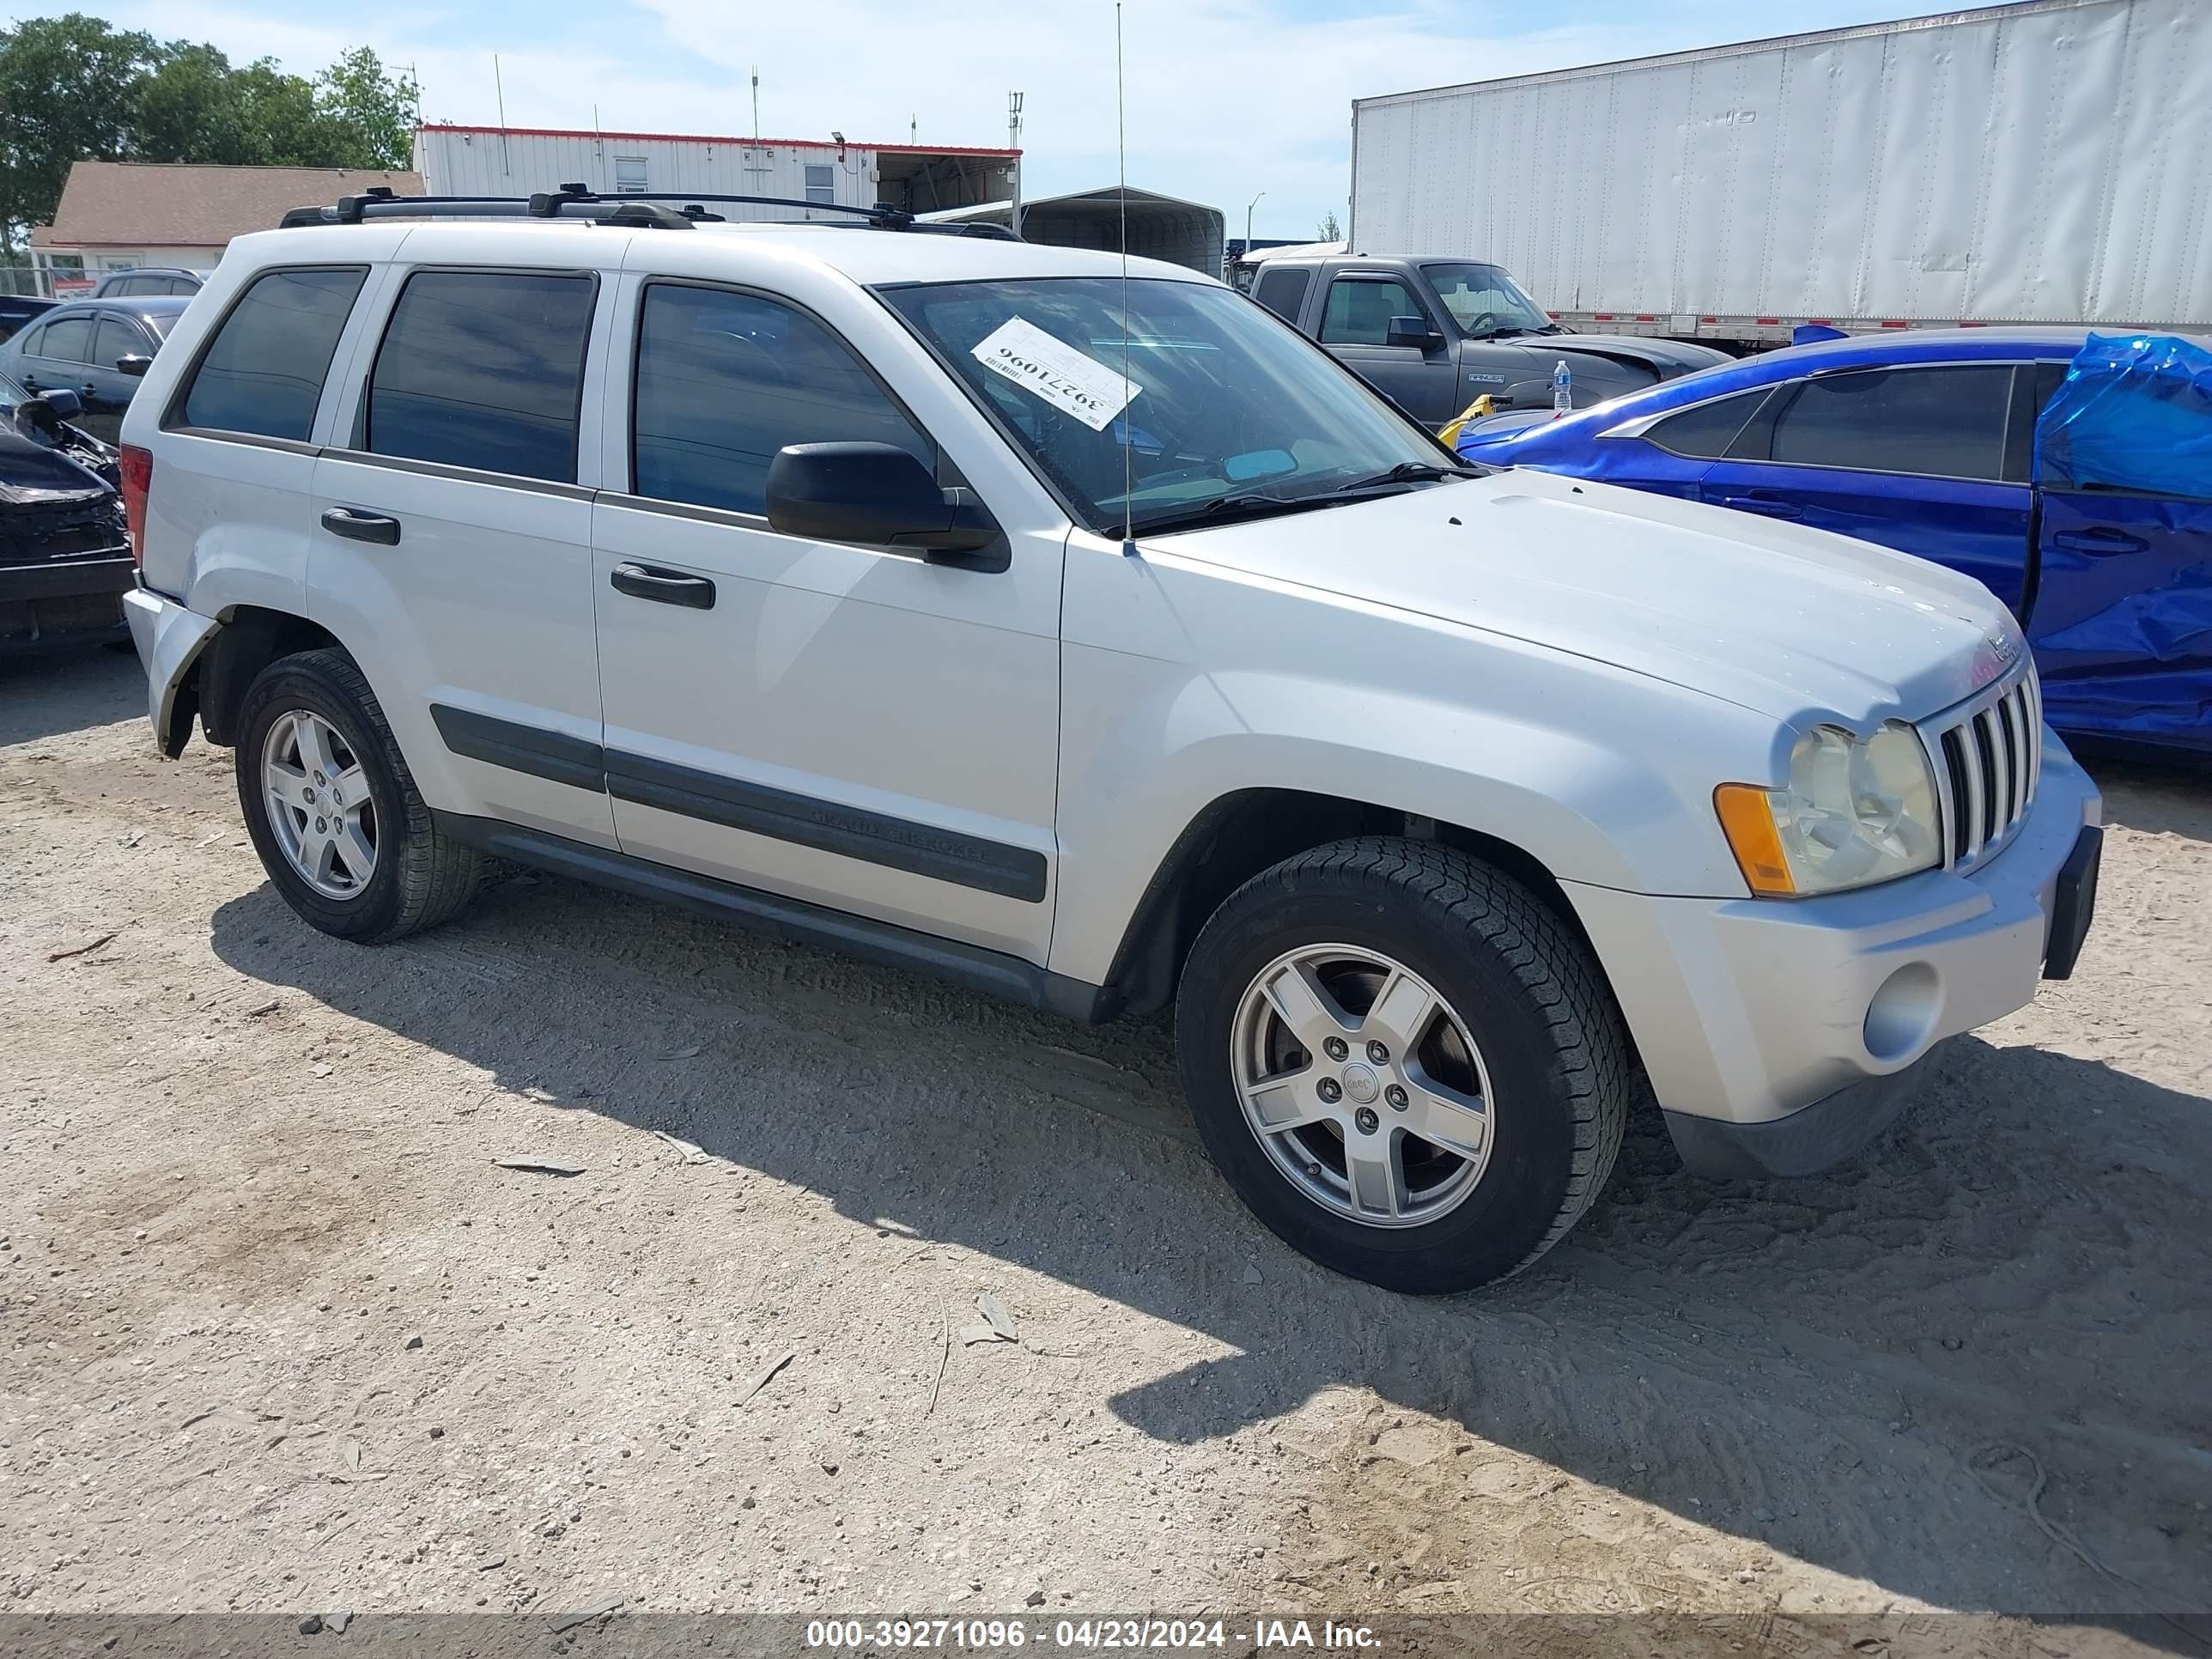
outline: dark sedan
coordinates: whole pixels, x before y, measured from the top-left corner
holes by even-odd
[[[82,401],[82,425],[112,443],[139,380],[191,299],[165,295],[71,301],[52,308],[0,347],[0,371],[33,393],[58,389],[70,391]]]
[[[71,422],[77,411],[76,394],[64,389],[38,395],[0,374],[0,655],[127,638],[119,597],[137,582],[116,474],[117,453]]]

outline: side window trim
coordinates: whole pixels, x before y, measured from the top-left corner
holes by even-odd
[[[653,288],[665,287],[726,293],[780,306],[812,322],[862,373],[935,454],[934,475],[941,487],[969,487],[951,464],[940,441],[840,330],[809,306],[792,296],[744,283],[705,278],[645,274],[624,304],[627,362],[625,398],[617,438],[621,458],[619,481],[611,475],[605,483],[607,491],[622,495],[625,505],[639,504],[651,508],[683,509],[689,514],[710,514],[752,527],[767,528],[767,518],[735,509],[641,495],[636,492],[636,451],[639,374],[644,336],[644,310]]]
[[[392,265],[387,293],[380,295],[374,322],[374,337],[356,374],[350,374],[351,416],[343,442],[333,434],[328,442],[353,459],[437,470],[436,476],[458,477],[592,495],[597,487],[582,483],[592,451],[586,446],[586,410],[595,380],[592,352],[605,339],[601,317],[609,288],[609,273],[596,267],[394,262]],[[422,274],[509,276],[586,279],[591,283],[592,309],[579,373],[568,480],[550,480],[487,469],[381,454],[369,448],[368,417],[377,367],[410,280]],[[362,309],[356,295],[356,314]]]
[[[182,409],[209,354],[227,324],[258,281],[270,275],[296,271],[362,271],[363,279],[327,368],[314,421],[311,424],[308,443],[319,442],[324,410],[342,376],[340,356],[345,351],[348,333],[355,328],[363,309],[362,301],[374,285],[378,267],[367,264],[321,262],[295,265],[273,265],[259,269],[231,295],[220,315],[204,329],[193,345],[191,361],[177,379],[158,425],[163,432],[183,428]],[[226,437],[233,434],[210,433],[206,435]]]

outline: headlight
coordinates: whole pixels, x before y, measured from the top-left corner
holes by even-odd
[[[1920,738],[1912,727],[1892,722],[1865,739],[1832,726],[1819,727],[1799,740],[1791,754],[1788,785],[1776,789],[1742,784],[1723,784],[1714,795],[1717,811],[1735,859],[1753,891],[1762,896],[1808,896],[1865,886],[1929,869],[1941,861],[1941,829],[1933,772]]]

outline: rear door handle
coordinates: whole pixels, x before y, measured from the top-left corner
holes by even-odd
[[[611,575],[611,586],[629,596],[655,602],[703,610],[712,609],[715,600],[715,584],[708,579],[678,572],[626,562],[615,566]]]
[[[1802,517],[1802,509],[1799,505],[1778,497],[1754,494],[1740,495],[1723,495],[1720,504],[1730,508],[1776,518],[1792,519]]]
[[[397,545],[401,538],[401,525],[396,518],[341,507],[325,509],[319,517],[322,526],[334,534],[348,539],[385,545]]]
[[[2051,539],[2056,546],[2076,551],[2106,554],[2137,552],[2148,546],[2146,538],[2123,532],[2107,529],[2092,529],[2081,532],[2059,533]]]

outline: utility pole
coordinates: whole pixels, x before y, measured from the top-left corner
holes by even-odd
[[[1010,228],[1016,237],[1021,234],[1023,216],[1020,158],[1018,153],[1012,160],[1010,214]],[[1020,148],[1024,94],[1020,91],[1011,91],[1009,94],[1009,149],[1018,152]]]
[[[503,98],[503,81],[501,77],[499,54],[493,53],[494,62],[495,92],[501,131],[503,176],[511,176],[511,162]]]
[[[1258,201],[1263,198],[1266,191],[1262,189],[1248,205],[1247,225],[1247,234],[1245,240],[1245,253],[1248,258],[1252,249],[1253,232],[1253,214]]]

